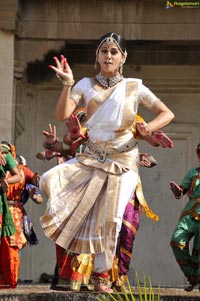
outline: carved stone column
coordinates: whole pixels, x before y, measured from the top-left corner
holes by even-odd
[[[13,87],[14,60],[14,48],[15,22],[17,7],[17,0],[2,0],[0,3],[0,55],[1,59],[0,70],[0,92],[1,90],[0,99],[0,103],[1,107],[0,112],[0,139],[5,140],[12,141],[13,137],[13,130],[14,126],[13,122],[14,118],[15,106],[13,102],[13,96],[14,92]]]
[[[0,140],[5,140],[12,141],[14,124],[13,123],[14,108],[13,99],[13,89],[14,55],[14,37],[13,33],[0,30],[0,55],[1,59],[0,70],[0,92],[1,90],[0,99],[0,103],[1,107],[0,112]]]

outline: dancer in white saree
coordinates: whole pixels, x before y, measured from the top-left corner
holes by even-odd
[[[148,135],[152,132],[165,126],[174,118],[173,113],[146,87],[142,83],[140,79],[122,77],[122,68],[127,56],[124,39],[116,33],[105,34],[100,40],[95,55],[100,67],[100,73],[94,78],[83,78],[72,88],[74,83],[72,71],[69,66],[65,57],[61,55],[61,60],[54,58],[56,66],[49,66],[54,70],[64,86],[56,107],[56,119],[63,120],[70,116],[76,107],[83,104],[87,109],[87,119],[86,126],[88,130],[88,143],[84,154],[77,154],[76,158],[59,165],[48,171],[41,177],[40,188],[48,197],[46,212],[41,218],[41,224],[46,235],[57,244],[66,249],[76,253],[94,253],[94,269],[93,277],[95,289],[99,291],[113,291],[107,287],[108,277],[107,272],[111,269],[116,247],[117,239],[121,226],[123,214],[126,206],[133,194],[139,180],[138,169],[138,148],[132,129],[139,103],[140,104],[157,115],[150,123],[137,123],[137,129],[144,135]],[[55,148],[57,140],[46,140],[45,147],[51,149]],[[148,215],[153,214],[146,204],[142,204]],[[65,143],[62,148],[66,148]]]

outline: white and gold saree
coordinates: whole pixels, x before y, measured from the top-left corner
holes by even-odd
[[[132,196],[138,181],[138,169],[137,165],[138,157],[138,152],[137,143],[129,152],[116,152],[121,146],[131,143],[135,140],[131,129],[137,112],[138,102],[138,80],[124,80],[114,87],[107,90],[97,90],[92,80],[87,79],[89,87],[85,88],[86,94],[92,89],[93,97],[86,101],[88,119],[86,124],[90,141],[98,148],[108,150],[110,155],[107,155],[104,162],[98,161],[96,154],[87,147],[83,154],[78,154],[76,158],[55,167],[43,174],[41,178],[40,185],[41,190],[45,193],[48,198],[47,206],[45,214],[40,218],[42,227],[46,236],[53,240],[57,244],[76,253],[91,253],[95,254],[104,253],[105,257],[106,267],[101,267],[104,271],[110,269],[115,251],[117,237],[121,226],[122,218],[126,205]],[[74,88],[73,94],[80,94],[84,98],[85,94]]]

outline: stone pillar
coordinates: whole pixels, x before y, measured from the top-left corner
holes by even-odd
[[[17,6],[17,0],[2,0],[0,3],[0,55],[1,59],[0,70],[0,140],[7,140],[12,142],[13,138],[14,121],[15,115],[14,92],[14,52],[15,30],[15,26]]]
[[[15,108],[13,101],[13,75],[14,69],[13,71],[14,65],[14,37],[13,33],[0,31],[0,55],[2,64],[0,64],[0,89],[1,93],[0,96],[0,107],[1,105],[0,114],[0,140],[12,141],[13,134],[13,130],[14,122],[13,124]]]

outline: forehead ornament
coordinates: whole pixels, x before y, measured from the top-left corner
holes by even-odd
[[[119,44],[116,39],[115,39],[113,35],[115,34],[113,33],[108,37],[104,38],[100,43],[96,50],[96,56],[98,55],[99,51],[99,50],[104,43],[105,43],[109,46],[112,46],[113,44],[117,44],[116,45],[119,49],[122,54],[126,57],[127,56],[127,52],[122,50]]]

